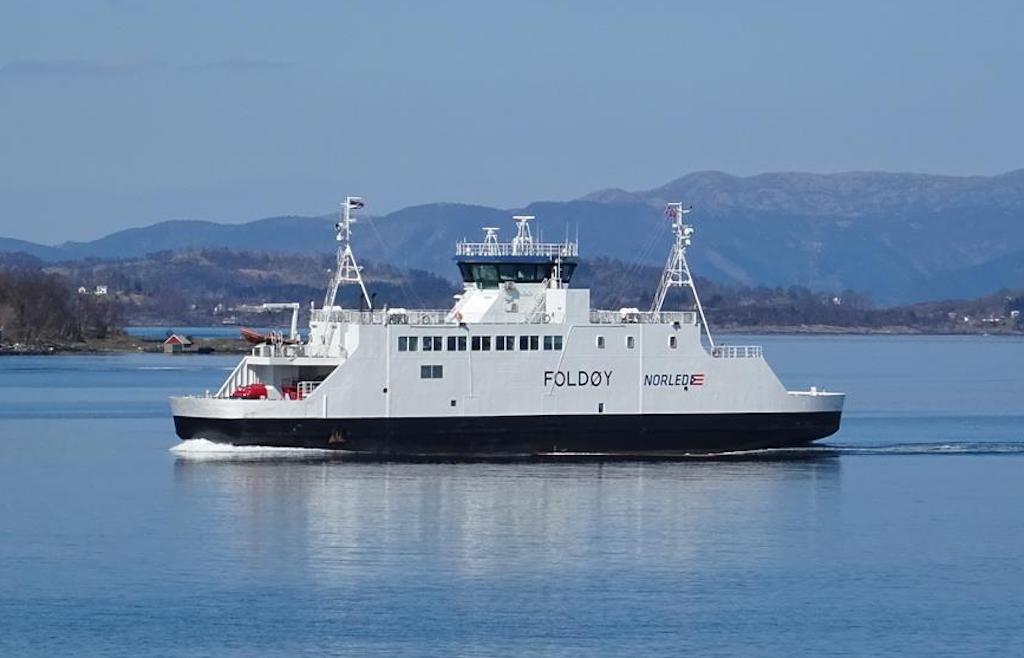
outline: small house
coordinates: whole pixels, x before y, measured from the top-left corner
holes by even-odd
[[[170,354],[191,351],[193,346],[193,341],[186,337],[176,334],[172,334],[167,337],[163,343],[163,352]]]

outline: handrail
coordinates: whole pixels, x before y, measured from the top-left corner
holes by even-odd
[[[622,309],[618,310],[590,310],[590,322],[594,324],[663,324],[678,323],[682,325],[691,325],[696,323],[696,314],[690,311],[674,312],[669,311],[655,312],[639,311],[635,309]]]
[[[461,323],[449,311],[434,309],[413,309],[361,310],[344,309],[335,307],[312,310],[311,321],[322,323],[344,323],[382,325],[452,325]],[[633,309],[621,309],[619,310],[591,310],[589,314],[590,322],[594,324],[665,324],[678,323],[682,325],[695,325],[698,318],[693,311],[670,311],[654,312],[640,311]],[[540,303],[525,315],[523,322],[529,324],[545,324],[543,313],[534,313],[539,309],[543,312],[544,305]],[[507,319],[493,324],[508,324]],[[488,322],[475,322],[471,324],[492,324]]]
[[[529,243],[525,244],[474,242],[457,242],[456,247],[456,256],[531,256],[554,257],[578,257],[578,245],[572,242],[566,243]]]
[[[754,345],[742,346],[721,345],[713,348],[711,352],[712,357],[717,358],[763,358],[763,347]]]

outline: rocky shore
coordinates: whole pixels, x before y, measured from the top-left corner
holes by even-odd
[[[124,335],[120,335],[102,339],[91,339],[81,342],[44,342],[31,344],[19,343],[0,343],[0,356],[37,355],[77,354],[163,353],[162,341],[146,340]],[[198,354],[246,354],[252,347],[239,338],[196,338],[193,344],[195,349],[175,355],[185,357]]]

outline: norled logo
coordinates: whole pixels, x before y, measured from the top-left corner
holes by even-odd
[[[686,388],[690,386],[702,386],[704,383],[704,373],[676,373],[674,374],[645,374],[643,380],[644,386],[680,386]]]

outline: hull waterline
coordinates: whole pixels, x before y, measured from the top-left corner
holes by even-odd
[[[670,456],[676,454],[724,452],[807,446],[838,431],[841,413],[837,411],[820,412],[622,415],[563,415],[484,417],[325,419],[227,419],[174,416],[176,432],[183,440],[196,439],[241,446],[287,447],[336,450],[380,459],[426,457],[480,459],[565,454]]]

